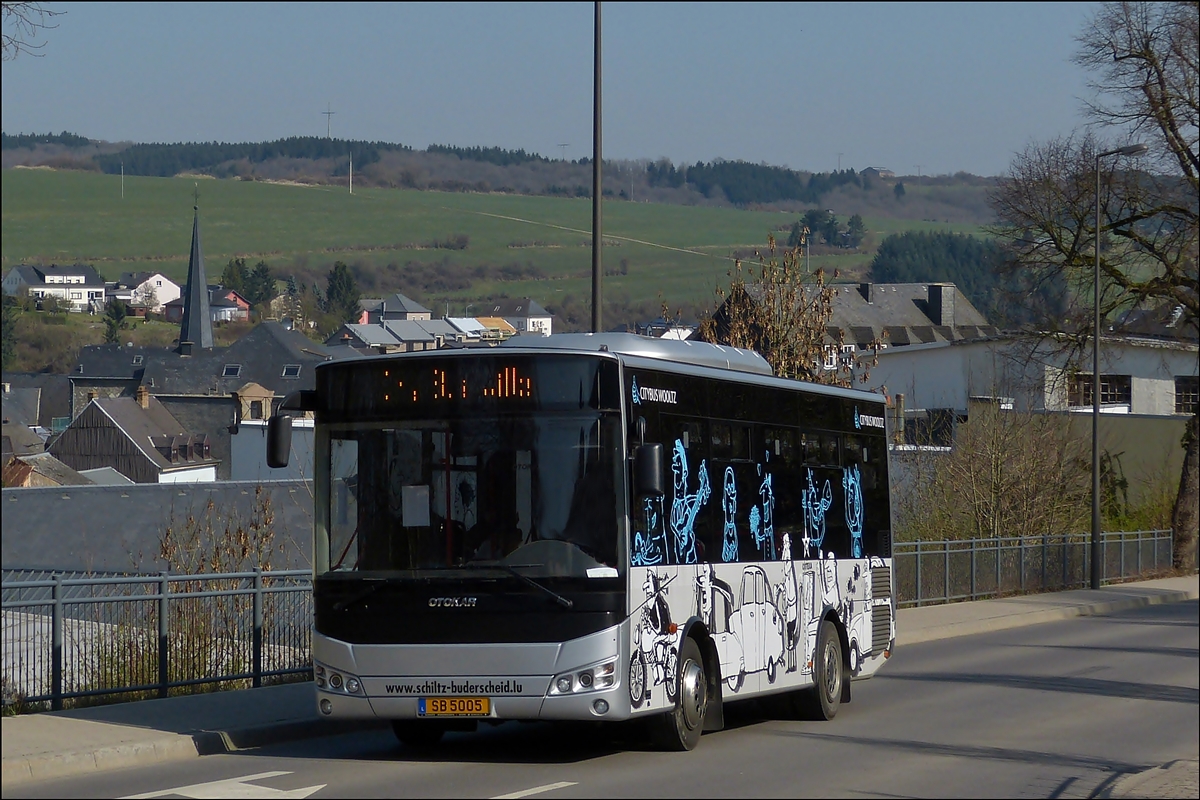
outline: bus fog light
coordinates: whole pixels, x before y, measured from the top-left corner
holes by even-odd
[[[570,676],[562,676],[557,679],[556,684],[557,690],[561,693],[570,693],[572,686],[572,682]]]
[[[326,715],[330,715],[332,712],[332,702],[328,699],[322,699],[319,704],[319,707],[322,714]]]
[[[593,704],[593,708],[597,714],[605,714],[609,709],[609,704],[603,699],[597,699]]]

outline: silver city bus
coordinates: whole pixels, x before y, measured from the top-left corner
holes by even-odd
[[[619,721],[646,715],[656,740],[670,749],[692,749],[703,731],[722,728],[724,703],[775,694],[781,711],[830,719],[850,697],[850,681],[870,677],[890,655],[896,635],[891,569],[891,516],[884,398],[875,394],[776,378],[758,354],[711,345],[611,333],[516,337],[499,347],[411,353],[325,363],[316,368],[316,390],[292,395],[269,424],[268,459],[275,467],[286,463],[292,412],[315,415],[314,667],[319,713],[328,717],[389,719],[403,743],[432,744],[445,732],[513,719]]]

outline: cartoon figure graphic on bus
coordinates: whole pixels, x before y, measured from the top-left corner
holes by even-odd
[[[800,636],[799,616],[800,612],[800,598],[795,564],[792,560],[791,535],[786,531],[782,536],[783,580],[776,590],[776,605],[784,619],[785,645],[788,660],[787,671],[792,672],[797,669],[797,648]]]
[[[765,472],[765,465],[759,464],[758,468],[763,477],[759,490],[761,510],[757,525],[754,524],[754,516],[752,512],[752,531],[763,560],[775,561],[774,522],[774,498],[771,472]]]
[[[677,658],[676,635],[672,633],[670,609],[665,595],[666,589],[675,576],[664,580],[652,571],[647,571],[643,587],[646,597],[642,605],[642,614],[634,631],[633,652],[630,662],[629,689],[632,706],[636,709],[651,698],[651,687],[663,684],[668,701],[674,702],[676,683]]]
[[[810,655],[805,666],[805,671],[812,671],[811,655],[816,653],[817,636],[821,621],[826,610],[841,608],[840,588],[838,584],[838,574],[837,563],[832,554],[827,554],[826,558],[822,559],[819,567],[820,601],[814,604],[813,611],[806,623],[806,653]]]
[[[853,465],[843,471],[842,481],[845,494],[845,519],[851,535],[851,557],[860,559],[863,555],[862,537],[863,533],[864,510],[861,486],[861,475],[858,465]]]
[[[707,470],[706,461],[701,461],[698,470],[698,487],[695,493],[687,494],[688,472],[686,451],[681,439],[676,439],[672,459],[672,468],[674,479],[674,494],[671,510],[670,522],[677,564],[695,564],[698,560],[694,528],[695,520],[702,505],[712,496]]]
[[[804,514],[805,525],[804,548],[804,557],[808,558],[814,555],[821,558],[821,549],[826,531],[825,515],[832,504],[832,493],[830,482],[826,480],[822,491],[818,492],[814,482],[813,472],[810,468],[807,472],[807,486],[802,495],[801,504]]]
[[[645,529],[635,531],[633,544],[631,550],[631,562],[633,566],[651,566],[664,563],[667,553],[665,532],[662,528],[662,496],[645,497],[643,501],[642,518]]]
[[[712,564],[702,564],[696,577],[697,615],[707,627],[717,652],[721,675],[729,691],[735,693],[741,689],[748,674],[765,671],[768,682],[773,684],[785,659],[784,623],[765,570],[759,565],[747,565],[742,572],[740,594],[736,594],[730,585],[716,577]]]
[[[866,585],[861,564],[854,564],[852,573],[847,582],[840,608],[841,617],[847,627],[847,635],[849,650],[848,654],[851,674],[857,676],[861,671],[864,653],[870,653],[870,648],[867,642],[869,624],[865,589]]]
[[[737,491],[734,472],[732,466],[727,466],[724,475],[724,489],[722,503],[725,517],[723,533],[722,560],[726,562],[738,561],[738,542],[735,519],[736,515]]]

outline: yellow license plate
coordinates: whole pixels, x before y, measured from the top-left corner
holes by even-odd
[[[423,716],[490,716],[490,697],[447,697],[425,698],[418,698],[418,715]]]

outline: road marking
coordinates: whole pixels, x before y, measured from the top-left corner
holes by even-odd
[[[120,800],[142,800],[174,796],[179,796],[201,800],[217,800],[221,798],[230,798],[234,800],[286,800],[290,798],[301,800],[324,788],[325,784],[317,785],[290,790],[282,790],[253,784],[248,782],[292,774],[285,771],[272,771],[249,775],[239,778],[233,778],[172,788],[164,790],[126,796]]]
[[[576,782],[558,782],[495,797],[490,800],[515,800],[526,797],[576,785]]]

